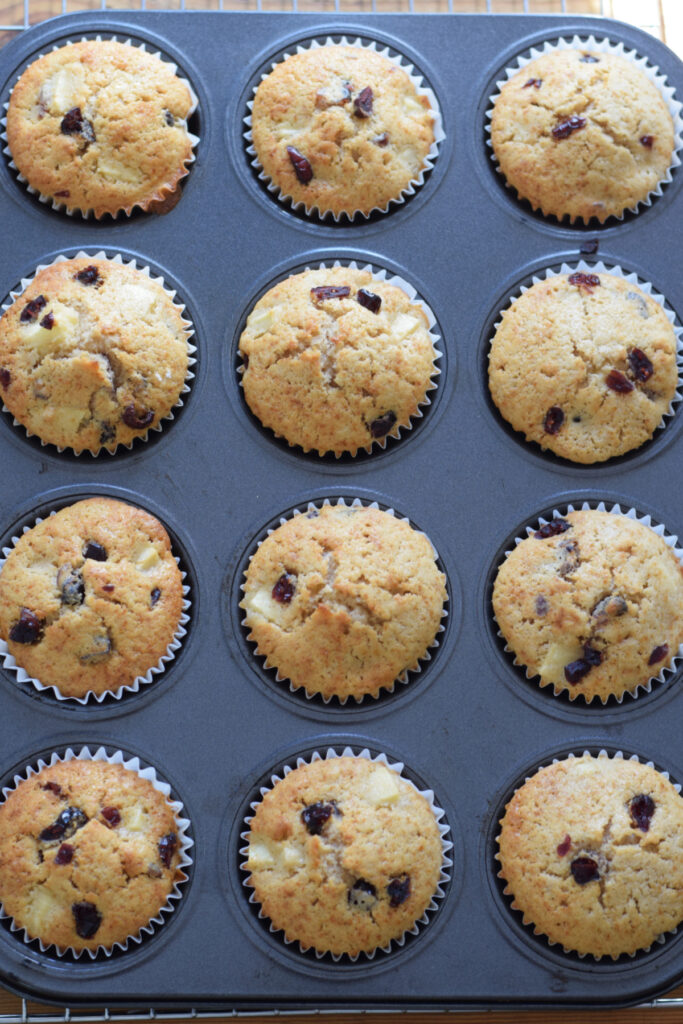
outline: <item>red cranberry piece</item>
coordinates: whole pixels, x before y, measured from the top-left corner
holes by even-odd
[[[66,113],[60,124],[60,129],[63,134],[68,135],[80,134],[87,143],[95,142],[95,133],[91,122],[83,117],[80,107],[75,107]]]
[[[563,518],[557,517],[549,522],[542,524],[540,528],[532,535],[536,539],[545,539],[556,536],[565,532],[571,528],[571,524]]]
[[[665,659],[669,652],[668,644],[662,644],[662,645],[655,647],[651,653],[648,661],[648,665],[651,666]]]
[[[354,100],[354,115],[361,118],[369,118],[373,109],[373,90],[370,86],[364,88]]]
[[[525,84],[522,88],[526,89],[532,86],[537,89],[541,87],[542,83],[542,79],[538,78],[530,78]]]
[[[99,561],[106,561],[108,556],[105,548],[97,542],[90,541],[85,544],[83,551],[83,558]]]
[[[406,901],[410,895],[410,876],[406,874],[402,878],[393,878],[387,886],[387,892],[390,898],[390,906],[393,908],[397,907]]]
[[[629,350],[627,357],[630,369],[638,381],[643,382],[647,381],[653,375],[654,369],[653,364],[647,356],[640,348],[635,347]]]
[[[70,191],[68,190],[61,190],[54,193],[55,197],[63,198],[67,198],[70,197]]]
[[[47,330],[51,330],[54,326],[55,321],[53,313],[51,312],[45,315],[40,322],[40,326]]]
[[[593,858],[586,856],[581,856],[571,862],[570,869],[575,881],[580,885],[583,885],[600,878],[597,862]]]
[[[62,789],[60,785],[54,782],[50,781],[41,786],[43,790],[52,792],[55,796],[60,797],[62,796]]]
[[[107,806],[102,808],[101,814],[107,824],[111,829],[119,825],[121,821],[121,815],[117,807],[111,806]]]
[[[601,664],[603,660],[603,653],[599,650],[587,643],[583,645],[584,659],[592,666],[596,666]]]
[[[350,295],[350,286],[318,286],[311,289],[312,301],[317,302],[338,298],[344,298]]]
[[[600,285],[600,279],[598,275],[578,272],[568,276],[568,283],[583,289],[590,294],[592,294],[593,288]]]
[[[75,280],[84,285],[96,285],[100,280],[99,272],[97,267],[93,265],[89,265],[78,272],[75,276]]]
[[[564,674],[567,681],[570,685],[576,685],[588,674],[593,666],[588,660],[581,658],[570,663],[564,667]]]
[[[544,432],[553,435],[557,434],[560,430],[564,422],[565,416],[563,410],[558,406],[552,406],[547,411],[544,420]]]
[[[580,247],[580,252],[583,254],[588,254],[592,255],[597,253],[599,246],[599,239],[593,239],[592,240],[588,240],[582,243]]]
[[[11,382],[11,376],[10,371],[5,368],[0,368],[0,384],[3,389],[7,389]]]
[[[607,387],[619,394],[626,394],[632,392],[636,386],[622,372],[616,369],[612,369],[608,374],[605,380]]]
[[[317,802],[304,808],[301,814],[301,819],[310,835],[321,835],[324,826],[336,808],[332,801],[329,803]]]
[[[313,177],[313,170],[311,165],[307,158],[294,147],[288,146],[287,151],[297,178],[301,184],[307,184]]]
[[[160,588],[156,587],[150,592],[150,607],[154,607],[158,602],[160,598],[161,594]]]
[[[599,63],[599,58],[593,55],[588,53],[584,53],[580,59],[581,62],[588,63]]]
[[[654,135],[643,135],[639,140],[640,142],[645,148],[650,149],[652,148],[654,140]]]
[[[542,617],[546,615],[548,611],[549,607],[547,599],[542,595],[537,595],[535,602],[535,606],[536,614]]]
[[[72,913],[74,917],[76,933],[83,939],[88,939],[93,938],[100,926],[102,921],[102,915],[94,904],[88,901],[81,901],[72,905]]]
[[[649,832],[650,822],[654,814],[656,805],[652,797],[646,794],[638,794],[629,802],[629,811],[634,826],[644,832]]]
[[[28,302],[20,314],[20,322],[34,322],[38,315],[46,305],[47,301],[42,294]]]
[[[49,842],[71,837],[76,831],[86,825],[88,821],[86,814],[80,808],[69,806],[62,811],[51,825],[42,830],[38,838],[44,842]]]
[[[124,409],[122,416],[123,422],[132,429],[144,429],[150,425],[154,418],[155,414],[153,410],[143,409],[142,413],[137,413],[134,403],[130,403]]]
[[[19,620],[11,627],[9,634],[9,639],[13,642],[32,645],[37,643],[42,639],[44,622],[35,615],[30,609],[22,608],[20,614]]]
[[[396,422],[396,414],[391,410],[372,421],[369,425],[368,428],[373,438],[378,439],[383,437],[390,432]]]
[[[116,587],[112,584],[106,583],[108,584],[103,584],[102,589],[105,593],[110,593],[114,592],[115,588]]]
[[[552,130],[552,135],[557,140],[565,139],[578,130],[582,129],[587,123],[585,118],[579,115],[572,115],[568,120],[558,123]]]
[[[368,910],[372,909],[377,900],[376,893],[376,887],[371,883],[362,878],[357,880],[347,893],[347,900],[350,906],[357,907],[361,909]]]
[[[54,864],[59,865],[63,865],[68,864],[72,861],[74,853],[74,847],[68,843],[62,843],[58,849],[57,853],[54,860]]]
[[[380,296],[364,288],[358,289],[357,296],[356,296],[358,303],[372,312],[372,313],[377,314],[381,308],[382,300]]]
[[[388,132],[384,131],[379,135],[375,137],[372,141],[377,145],[381,147],[386,147],[389,141],[390,137]]]
[[[557,847],[557,852],[558,856],[562,857],[566,855],[569,851],[571,846],[571,837],[567,833],[561,843]]]
[[[163,864],[166,868],[170,868],[173,856],[178,844],[177,834],[172,832],[163,836],[158,843],[158,848],[160,859]]]
[[[277,580],[272,590],[272,598],[281,603],[290,603],[294,595],[296,587],[296,574],[291,574],[286,572]]]

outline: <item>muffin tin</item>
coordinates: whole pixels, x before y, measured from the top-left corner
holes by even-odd
[[[639,274],[683,313],[683,287],[676,262],[683,202],[680,167],[651,207],[604,226],[569,227],[533,214],[499,179],[486,148],[485,111],[502,68],[533,44],[562,36],[606,35],[650,57],[683,98],[683,66],[661,43],[635,29],[598,19],[510,16],[315,15],[99,12],[61,17],[27,32],[0,53],[0,102],[28,62],[50,45],[100,33],[143,42],[174,60],[200,96],[192,128],[200,139],[180,203],[164,217],[142,215],[96,222],[54,211],[29,194],[2,156],[0,176],[6,244],[0,253],[0,300],[43,261],[82,250],[134,257],[175,286],[196,328],[197,373],[181,415],[131,452],[75,458],[29,438],[1,414],[0,543],[37,516],[93,493],[120,497],[150,510],[168,527],[192,589],[191,621],[179,655],[153,683],[135,694],[85,707],[18,684],[14,673],[0,669],[3,733],[0,784],[40,756],[80,745],[125,751],[156,767],[185,805],[195,841],[191,879],[174,914],[134,950],[85,962],[44,953],[0,924],[0,981],[30,998],[67,1004],[225,1010],[406,1009],[621,1005],[651,999],[683,978],[683,936],[678,933],[646,953],[612,963],[566,954],[525,930],[507,904],[494,873],[496,823],[507,796],[537,766],[571,751],[621,750],[652,762],[683,782],[679,727],[683,706],[681,669],[637,699],[603,707],[559,700],[522,677],[500,648],[491,623],[490,585],[501,551],[522,525],[555,508],[587,501],[633,507],[682,536],[683,516],[679,495],[683,416],[679,410],[642,451],[593,467],[574,466],[524,444],[497,420],[486,393],[485,354],[492,324],[516,287],[541,268],[578,260],[597,238],[597,258]],[[454,846],[452,879],[430,923],[400,949],[356,962],[309,957],[272,936],[245,894],[239,867],[244,818],[263,783],[298,756],[343,747],[386,754],[443,806]],[[267,527],[296,507],[342,496],[396,509],[431,537],[449,580],[449,612],[436,654],[410,682],[384,698],[339,706],[290,693],[261,668],[245,638],[237,603],[244,562]],[[318,458],[287,447],[255,424],[239,390],[235,344],[252,298],[293,269],[334,259],[371,263],[408,279],[436,314],[444,357],[431,407],[402,439],[356,459]],[[297,42],[332,35],[375,39],[401,53],[422,73],[440,101],[447,136],[422,188],[391,212],[357,223],[324,223],[289,210],[270,195],[249,165],[242,134],[247,99],[262,69]]]

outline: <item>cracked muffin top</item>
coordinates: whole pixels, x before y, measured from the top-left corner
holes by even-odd
[[[49,766],[21,781],[0,806],[0,898],[4,911],[32,938],[65,950],[108,948],[137,934],[163,908],[176,882],[182,880],[177,823],[172,807],[150,781],[118,764],[76,759]]]
[[[566,689],[572,699],[580,694],[589,702],[595,698],[624,697],[671,665],[683,640],[683,569],[671,547],[647,525],[619,514],[585,509],[544,524],[515,546],[500,567],[493,588],[493,611],[508,647],[542,686],[552,685],[556,694]]]
[[[523,912],[525,922],[566,949],[599,957],[632,954],[651,945],[659,935],[676,927],[683,918],[683,801],[670,781],[652,767],[630,760],[585,756],[559,761],[541,769],[516,792],[506,808],[499,839],[500,874],[507,882],[506,893],[514,896],[513,907]]]
[[[54,686],[62,696],[82,697],[91,692],[98,694],[128,686],[158,663],[172,641],[182,613],[182,579],[165,529],[152,515],[123,502],[105,497],[82,500],[51,515],[25,533],[11,550],[0,573],[0,638],[5,641],[17,664],[45,686]]]
[[[388,513],[373,508],[354,508],[337,505],[314,509],[287,521],[266,538],[253,556],[247,570],[241,607],[258,653],[296,688],[303,687],[308,695],[339,698],[376,696],[383,687],[390,687],[404,671],[416,668],[436,636],[446,599],[445,578],[436,565],[434,552],[426,536]]]
[[[391,60],[366,48],[350,46],[326,46],[288,56],[264,78],[257,89],[252,110],[252,138],[257,157],[267,176],[293,201],[326,213],[341,214],[368,213],[375,208],[384,209],[391,200],[398,199],[411,182],[419,177],[434,139],[433,114],[428,98],[418,93],[408,74]]]
[[[243,386],[247,404],[263,425],[306,451],[355,453],[390,435],[398,436],[400,428],[409,426],[430,388],[435,356],[426,315],[401,288],[374,278],[370,272],[346,267],[305,271],[278,284],[262,297],[249,315],[239,346],[244,363]]]
[[[633,61],[610,53],[565,50],[549,53],[529,62],[503,86],[493,108],[491,138],[495,156],[508,184],[545,215],[603,221],[612,216],[619,216],[646,198],[666,175],[674,149],[674,129],[671,115],[659,89]]]
[[[0,320],[0,394],[6,407],[26,429],[46,443],[95,454],[103,448],[113,452],[120,443],[126,445],[158,425],[178,402],[188,369],[188,334],[180,311],[160,284],[139,270],[110,260],[87,257],[60,262],[41,270]]]
[[[489,385],[492,398],[504,418],[529,441],[577,463],[595,463],[636,449],[654,434],[675,395],[678,375],[675,332],[662,307],[635,285],[614,274],[578,273],[559,275],[534,284],[505,310],[492,342],[489,358]]]
[[[286,938],[321,952],[354,955],[380,948],[399,938],[422,917],[437,889],[443,859],[437,820],[426,799],[408,782],[391,769],[361,757],[344,756],[304,764],[289,773],[262,797],[250,825],[247,867],[256,898],[276,929],[284,930]]]
[[[176,76],[171,65],[135,46],[104,40],[91,40],[63,46],[39,58],[24,71],[12,92],[7,115],[7,138],[13,161],[31,186],[44,196],[66,206],[68,210],[93,211],[95,217],[131,211],[136,204],[144,209],[170,208],[180,196],[179,182],[188,172],[186,166],[193,152],[186,121],[193,107],[189,87]]]

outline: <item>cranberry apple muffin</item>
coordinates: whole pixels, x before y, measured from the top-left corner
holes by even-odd
[[[157,665],[174,639],[182,615],[183,599],[182,578],[165,529],[151,514],[120,501],[104,497],[82,500],[51,515],[23,535],[9,553],[0,573],[0,635],[18,665],[45,686],[54,686],[61,696],[82,698],[91,692],[98,695],[130,685]]]
[[[370,953],[399,938],[423,916],[437,890],[443,858],[439,828],[430,804],[413,786],[393,770],[362,757],[345,756],[305,763],[281,779],[261,800],[250,823],[247,869],[255,897],[276,930],[283,930],[287,939],[322,953],[349,954]]]
[[[647,197],[665,177],[674,151],[674,127],[672,117],[660,90],[632,60],[610,53],[569,49],[552,51],[528,63],[503,85],[494,105],[491,123],[491,141],[497,162],[508,183],[537,210],[563,218],[606,221],[611,216],[620,217]]]
[[[65,45],[39,58],[24,71],[12,92],[7,115],[7,137],[12,159],[20,172],[37,192],[72,211],[93,212],[96,217],[130,211],[137,205],[147,210],[163,202],[169,207],[180,195],[179,184],[192,157],[192,141],[185,124],[194,104],[188,86],[178,78],[169,64],[136,46],[100,39]]]
[[[32,938],[62,950],[108,949],[135,936],[161,911],[177,881],[183,880],[177,819],[165,796],[146,779],[117,763],[76,759],[51,765],[21,781],[0,806],[0,899],[5,913]]]
[[[506,807],[499,838],[500,875],[506,882],[506,894],[514,896],[512,907],[523,912],[525,923],[570,951],[614,958],[648,948],[662,933],[674,929],[683,919],[683,800],[669,780],[653,768],[634,761],[617,758],[583,756],[559,761],[539,770],[514,795]]]
[[[39,271],[28,287],[0,319],[0,393],[6,407],[26,429],[46,443],[96,454],[103,448],[113,453],[119,444],[127,445],[161,423],[179,400],[188,370],[188,331],[180,310],[158,282],[131,266],[111,260],[86,257],[58,262]]]

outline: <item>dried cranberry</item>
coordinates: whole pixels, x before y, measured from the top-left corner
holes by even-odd
[[[154,607],[158,602],[160,598],[161,594],[160,588],[154,587],[150,594],[150,607]]]
[[[566,855],[569,851],[571,846],[571,837],[567,833],[561,843],[557,847],[557,854],[562,857]]]
[[[272,589],[272,598],[281,603],[290,603],[294,595],[296,587],[296,574],[291,574],[287,572],[279,577]]]
[[[107,806],[102,808],[101,814],[107,824],[111,829],[119,825],[121,821],[121,815],[117,807],[111,806]]]
[[[107,593],[111,593],[115,591],[115,586],[112,584],[107,583],[102,585],[102,590]]]
[[[40,841],[46,842],[50,842],[70,837],[79,829],[87,824],[88,818],[84,811],[77,807],[69,806],[62,811],[51,825],[42,830],[38,837]]]
[[[62,796],[62,789],[60,785],[54,782],[50,781],[41,786],[42,789],[48,791],[52,792],[54,795],[59,797]]]
[[[74,917],[76,931],[79,936],[84,939],[90,939],[97,933],[102,921],[102,915],[94,904],[88,901],[84,901],[72,904],[72,913]]]
[[[93,265],[89,265],[78,272],[75,276],[75,280],[84,285],[96,285],[100,280],[98,268]]]
[[[350,295],[350,286],[318,286],[311,289],[312,301],[317,302],[338,298],[344,298]]]
[[[294,147],[288,146],[287,151],[297,178],[301,184],[307,184],[313,177],[313,170],[311,165],[307,158]]]
[[[580,885],[586,884],[594,880],[598,880],[600,876],[597,863],[593,858],[586,856],[581,856],[571,862],[570,869],[575,881]]]
[[[53,313],[49,312],[43,318],[40,322],[40,326],[47,330],[51,330],[54,326],[55,321]]]
[[[122,416],[123,422],[132,429],[144,429],[150,425],[154,418],[155,414],[153,410],[143,409],[142,413],[137,413],[134,403],[130,403],[124,409]]]
[[[72,861],[74,853],[74,847],[68,843],[62,843],[58,849],[54,859],[54,864],[59,865],[63,865],[68,864]]]
[[[652,797],[646,794],[638,794],[629,802],[629,811],[634,826],[645,832],[649,832],[650,822],[654,814],[656,805]]]
[[[590,63],[599,63],[599,58],[593,55],[588,53],[584,53],[580,59],[581,62]]]
[[[357,907],[367,910],[371,909],[376,901],[376,887],[371,883],[360,877],[347,892],[347,900],[350,906]]]
[[[588,274],[581,272],[576,272],[568,277],[568,283],[583,289],[590,294],[592,294],[593,288],[599,286],[601,282],[599,276],[594,274]]]
[[[385,436],[391,431],[395,424],[397,419],[396,414],[391,410],[372,421],[368,426],[368,428],[373,438],[379,439]]]
[[[103,421],[101,426],[100,437],[100,444],[105,445],[116,438],[116,429],[113,424]]]
[[[538,78],[530,78],[523,87],[524,89],[528,88],[532,86],[537,89],[541,87],[542,83],[542,79]]]
[[[177,847],[178,841],[176,833],[171,832],[163,836],[158,843],[158,848],[160,859],[163,864],[166,868],[170,868],[173,856]]]
[[[538,530],[534,532],[533,537],[536,539],[545,539],[556,536],[565,532],[571,528],[571,524],[563,518],[557,517],[549,522],[542,524]]]
[[[28,302],[20,314],[20,322],[33,322],[48,302],[42,294]]]
[[[668,654],[669,650],[668,644],[665,643],[653,649],[648,660],[648,665],[651,666],[665,659]]]
[[[588,240],[582,243],[580,247],[580,252],[583,254],[588,254],[592,255],[597,253],[599,246],[599,239],[593,239],[592,240]]]
[[[310,835],[321,835],[324,826],[332,814],[337,809],[333,802],[327,803],[317,802],[304,808],[301,814],[301,819]]]
[[[370,117],[373,107],[373,89],[369,86],[364,88],[354,100],[354,114],[359,117],[364,118]]]
[[[19,620],[11,627],[9,634],[9,640],[18,643],[31,645],[37,643],[42,639],[44,622],[35,615],[30,609],[22,608],[20,614]]]
[[[164,117],[166,125],[170,127],[174,125],[174,119],[173,114],[168,110],[164,110]]]
[[[364,288],[358,289],[357,296],[356,296],[358,303],[376,315],[381,308],[382,300],[380,296]]]
[[[87,143],[95,142],[95,133],[91,122],[83,117],[80,107],[75,107],[66,113],[60,124],[60,129],[63,134],[68,135],[80,134]]]
[[[586,119],[579,115],[572,115],[568,120],[558,123],[552,130],[552,135],[557,140],[564,139],[570,136],[572,133],[585,127],[586,123]]]
[[[68,190],[61,190],[54,193],[55,197],[63,198],[67,198],[70,197],[70,191]]]
[[[536,614],[540,616],[544,616],[548,613],[549,605],[547,599],[542,595],[537,595],[535,601],[535,606]]]
[[[583,645],[584,659],[592,666],[596,666],[601,664],[603,660],[603,655],[601,651],[592,647],[589,643]]]
[[[382,147],[382,148],[387,146],[390,137],[388,132],[384,131],[379,135],[375,137],[372,141],[378,146]]]
[[[612,369],[608,374],[605,380],[607,387],[619,394],[626,394],[632,392],[636,386],[622,372],[616,369]]]
[[[105,548],[97,542],[90,541],[85,544],[83,551],[83,558],[99,561],[106,561],[108,556]]]
[[[564,667],[564,672],[565,678],[570,685],[576,685],[589,673],[594,666],[601,664],[603,657],[601,652],[587,644],[583,646],[584,657],[576,660],[570,663]]]
[[[630,368],[636,379],[641,382],[645,382],[653,375],[654,369],[653,364],[647,356],[640,348],[635,347],[629,350],[627,357]]]
[[[643,136],[639,138],[640,143],[646,148],[651,149],[653,145],[654,140],[654,136],[649,134]]]
[[[8,388],[11,382],[11,376],[10,371],[5,368],[0,368],[0,384],[4,390]]]
[[[410,895],[410,876],[406,874],[402,878],[393,878],[387,886],[387,892],[390,898],[390,906],[393,908],[397,907],[406,901]]]
[[[544,432],[553,435],[557,434],[563,425],[565,417],[563,410],[558,406],[551,406],[546,412],[544,420]]]

